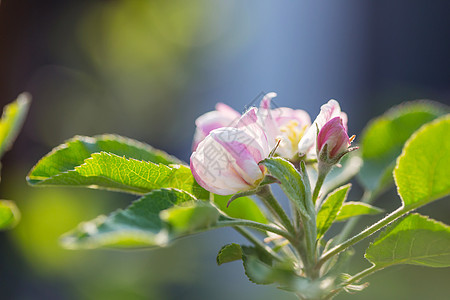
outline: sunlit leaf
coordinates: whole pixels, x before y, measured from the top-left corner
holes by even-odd
[[[335,190],[329,194],[323,203],[317,215],[317,239],[323,236],[330,227],[335,220],[338,214],[341,209],[343,203],[346,199],[351,186],[350,183]]]
[[[450,267],[450,226],[417,214],[412,214],[397,222],[386,229],[368,248],[366,252],[365,257],[377,267],[381,268],[396,264],[406,264],[419,265],[433,267]]]
[[[11,147],[21,128],[28,111],[30,102],[30,95],[26,93],[21,93],[15,101],[5,106],[0,121],[0,157]],[[12,228],[17,224],[20,218],[20,213],[15,203],[11,201],[1,200],[0,203],[0,230]]]
[[[412,136],[405,145],[402,153],[398,160],[394,173],[395,181],[404,206],[414,208],[424,205],[430,202],[450,194],[450,114],[425,125]]]
[[[20,219],[20,213],[17,207],[14,202],[5,200],[0,200],[0,230],[7,229],[9,229],[13,227],[17,224]]]
[[[375,215],[383,212],[384,210],[381,209],[366,203],[348,201],[350,202],[345,202],[341,208],[336,218],[336,221],[344,221],[352,217],[363,215]]]
[[[168,226],[160,219],[160,212],[176,205],[195,200],[192,196],[187,193],[176,190],[161,189],[153,191],[137,200],[124,210],[120,209],[107,216],[100,216],[91,221],[81,223],[78,228],[67,234],[62,238],[62,244],[67,248],[72,249],[87,248],[110,247],[139,247],[164,246],[168,244],[174,237],[169,230]]]
[[[17,100],[9,104],[4,107],[2,116],[0,122],[0,157],[11,147],[19,132],[21,128],[27,114],[29,108],[30,100],[30,95],[26,93],[23,93],[18,96]]]
[[[392,184],[392,171],[395,165],[395,160],[400,154],[404,143],[411,135],[415,131],[424,124],[433,120],[449,111],[448,107],[429,101],[416,101],[402,104],[391,109],[381,116],[373,120],[367,125],[362,134],[361,143],[361,153],[364,163],[358,178],[368,190],[379,191]]]
[[[233,201],[227,208],[227,204],[231,196],[214,195],[214,199],[213,201],[222,212],[228,216],[233,218],[244,219],[266,224],[267,220],[259,207],[252,198],[248,197],[241,197]]]
[[[169,165],[171,166],[121,157],[110,153],[103,152],[99,153],[94,153],[80,165],[74,167],[74,170],[60,172],[48,177],[39,176],[41,173],[35,169],[28,175],[28,181],[35,185],[51,185],[74,186],[81,186],[93,188],[100,188],[126,192],[140,194],[145,194],[155,189],[164,188],[176,188],[186,191],[199,198],[204,199],[208,199],[209,193],[197,184],[188,167],[183,165]],[[40,169],[45,169],[45,165],[50,165],[49,169],[53,167],[52,161],[43,160],[36,166]]]
[[[61,173],[73,170],[78,166],[82,165],[87,158],[90,158],[92,153],[106,152],[114,154],[118,156],[151,162],[158,164],[178,164],[182,162],[162,151],[157,150],[146,144],[127,138],[115,135],[100,135],[95,137],[77,136],[69,140],[63,144],[55,148],[38,162],[33,168],[29,174],[28,179],[31,184],[38,183]]]
[[[210,228],[217,223],[219,216],[219,211],[208,202],[204,201],[195,201],[191,202],[186,202],[178,206],[174,206],[160,212],[160,218],[170,226],[170,230],[176,235],[193,233]]]

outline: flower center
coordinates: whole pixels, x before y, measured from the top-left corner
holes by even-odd
[[[299,124],[298,122],[294,120],[290,120],[286,125],[281,127],[280,130],[281,132],[286,133],[286,136],[291,143],[292,150],[295,151],[297,150],[297,146],[305,132],[307,126],[303,126],[302,128],[299,128]]]

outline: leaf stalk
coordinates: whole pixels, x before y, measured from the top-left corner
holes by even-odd
[[[334,247],[322,255],[322,256],[318,262],[316,268],[320,269],[321,266],[329,259],[335,255],[343,251],[364,239],[368,237],[379,230],[402,216],[415,208],[416,207],[406,207],[402,206],[384,218],[372,225],[367,228],[358,234],[349,239],[342,243]]]

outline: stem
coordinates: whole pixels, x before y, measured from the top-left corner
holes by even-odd
[[[234,226],[233,228],[249,241],[254,244],[255,247],[260,249],[268,253],[275,259],[279,261],[282,261],[282,259],[278,254],[273,251],[273,249],[266,245],[262,242],[249,231],[246,229],[242,227],[238,226]]]
[[[302,222],[300,212],[294,207],[293,206],[293,210],[295,217],[295,223],[296,229],[299,234],[300,238],[303,233]]]
[[[345,282],[342,284],[346,286],[359,281],[365,277],[370,275],[382,269],[382,268],[375,266],[377,265],[372,265],[372,266],[358,273],[350,278]]]
[[[318,197],[319,193],[324,181],[327,174],[325,172],[325,174],[319,170],[318,178],[314,189],[313,196],[313,203],[316,203],[316,201]]]
[[[256,229],[263,231],[269,231],[284,237],[290,241],[294,240],[293,239],[293,236],[289,233],[284,230],[278,228],[274,226],[260,223],[248,220],[236,219],[230,219],[232,220],[222,221],[218,222],[215,226],[216,228],[232,226],[244,226]]]
[[[345,250],[349,247],[353,245],[366,238],[398,218],[412,210],[416,207],[404,207],[402,206],[387,216],[346,241],[336,246],[325,253],[322,256],[317,264],[316,268],[318,269],[329,259],[335,255]]]
[[[298,236],[301,237],[300,249],[305,247],[306,253],[306,259],[304,260],[305,270],[306,275],[312,279],[318,278],[319,274],[315,267],[317,260],[317,255],[316,246],[317,236],[316,213],[315,207],[313,198],[310,192],[306,192],[305,200],[305,204],[307,212],[310,218],[309,219],[300,217],[300,219],[302,226],[302,231],[297,233]],[[315,187],[319,186],[319,191],[321,183],[318,181]],[[305,180],[308,181],[309,180],[306,176]],[[324,174],[323,179],[324,179],[326,174]]]
[[[298,247],[298,242],[296,238],[289,233],[283,230],[273,226],[269,225],[262,224],[257,222],[245,220],[235,219],[236,220],[225,221],[221,221],[216,224],[216,228],[219,227],[224,227],[231,226],[235,228],[239,232],[250,241],[256,245],[263,247],[264,250],[267,251],[266,246],[263,244],[256,238],[252,234],[247,235],[248,231],[242,232],[243,228],[239,228],[239,226],[245,226],[253,228],[264,231],[269,231],[284,237],[288,240],[303,260],[302,254],[306,252],[300,250],[302,246]],[[271,248],[268,252],[278,260],[280,260],[280,258]]]
[[[304,224],[304,241],[307,258],[305,262],[305,267],[307,275],[313,279],[318,277],[318,272],[315,267],[317,261],[316,244],[317,234],[316,217],[312,216],[310,220],[305,220],[303,224]]]
[[[361,218],[361,216],[356,216],[352,218],[345,224],[345,225],[342,230],[335,242],[336,243],[338,244],[342,242],[349,236],[353,229]],[[360,201],[360,202],[370,204],[373,200],[375,198],[373,192],[369,190],[366,190],[363,195]]]
[[[340,287],[332,291],[327,295],[325,299],[331,299],[339,293],[341,292],[344,287],[359,281],[365,277],[366,277],[384,268],[377,267],[373,264],[372,266],[358,273],[352,277],[347,280],[346,282],[342,283]]]
[[[292,224],[290,219],[279,203],[274,197],[272,193],[269,185],[264,185],[257,193],[258,197],[267,205],[274,215],[278,218],[281,223],[286,229],[289,232],[295,232],[295,230]]]
[[[321,188],[327,175],[333,166],[319,160],[318,165],[318,176],[316,184],[314,190],[312,198],[314,205],[316,202]]]

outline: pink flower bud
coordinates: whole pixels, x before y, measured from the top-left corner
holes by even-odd
[[[298,150],[300,155],[308,155],[310,158],[315,156],[314,150],[317,136],[318,132],[327,122],[336,117],[340,117],[342,122],[342,126],[346,131],[347,125],[347,116],[343,111],[342,113],[338,102],[332,99],[325,104],[321,106],[321,110],[319,114],[313,123],[305,133],[301,139],[298,145]]]
[[[343,124],[341,117],[335,117],[329,121],[321,128],[319,133],[317,137],[317,155],[320,160],[325,160],[331,163],[336,163],[344,154],[348,152],[347,150],[350,145],[351,141],[348,136],[347,131]],[[325,149],[324,148],[325,145],[327,145],[326,149],[326,153],[324,153]]]
[[[264,178],[265,172],[265,167],[257,164],[269,155],[270,151],[268,140],[266,135],[260,126],[256,108],[252,108],[246,113],[241,118],[237,123],[236,127],[225,127],[217,129],[211,131],[207,137],[200,142],[195,152],[191,155],[190,162],[191,170],[197,182],[203,187],[211,192],[222,195],[228,195],[250,190],[256,188],[260,181]]]
[[[196,119],[195,123],[196,125],[196,130],[194,136],[193,146],[192,147],[194,152],[199,144],[212,130],[223,127],[230,126],[235,126],[233,123],[237,121],[241,115],[236,111],[230,107],[222,103],[218,103],[215,108],[216,110],[206,113]]]

